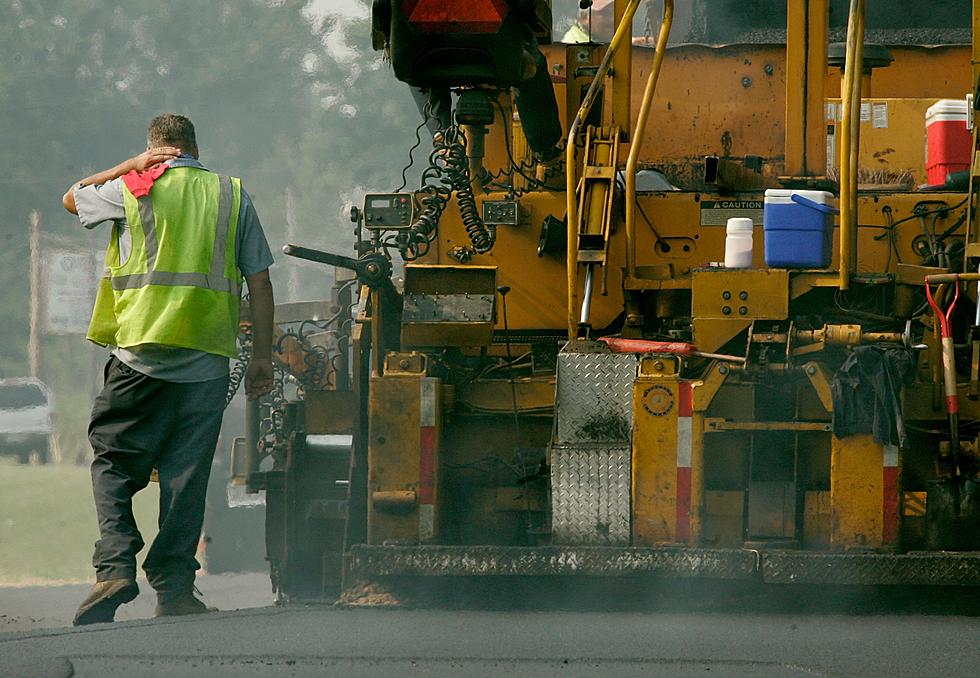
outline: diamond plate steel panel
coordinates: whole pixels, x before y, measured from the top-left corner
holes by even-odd
[[[577,443],[630,442],[632,428],[632,387],[636,376],[637,362],[635,355],[596,352],[562,351],[558,357],[556,408],[557,427],[556,443]],[[578,346],[589,346],[592,342],[577,342]]]
[[[558,544],[626,545],[630,543],[630,465],[631,451],[629,445],[553,446],[551,460],[552,522],[553,541]]]
[[[675,578],[696,578],[756,580],[761,573],[763,582],[773,584],[943,586],[980,586],[980,553],[849,554],[807,553],[788,551],[759,551],[743,549],[716,549],[668,547],[566,546],[529,547],[493,546],[380,546],[354,545],[346,556],[349,576],[356,579],[390,576],[623,576],[644,574]]]
[[[922,585],[945,586],[980,586],[980,553],[930,553],[895,555],[883,554],[813,554],[786,552],[763,552],[762,557],[762,574],[765,582],[774,583],[826,584],[835,585]]]
[[[402,323],[453,322],[489,322],[493,319],[494,299],[493,294],[436,294],[406,293],[404,297]]]

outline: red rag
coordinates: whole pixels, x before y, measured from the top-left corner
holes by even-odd
[[[121,177],[124,183],[134,197],[139,198],[148,195],[156,179],[160,177],[168,168],[167,164],[162,164],[142,172],[138,172],[134,170],[126,174]]]

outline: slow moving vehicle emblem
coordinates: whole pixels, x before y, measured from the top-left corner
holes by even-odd
[[[674,403],[674,395],[670,389],[661,385],[655,385],[647,388],[644,392],[642,398],[642,402],[645,410],[651,414],[658,417],[667,415],[673,409]]]

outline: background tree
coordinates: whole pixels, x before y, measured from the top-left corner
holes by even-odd
[[[395,148],[406,148],[404,130],[413,128],[417,114],[405,87],[391,88],[392,75],[369,46],[368,5],[358,0],[322,3],[295,0],[222,2],[136,0],[115,7],[95,0],[16,0],[0,5],[0,137],[7,169],[0,185],[4,219],[0,228],[0,318],[0,377],[27,374],[29,236],[28,213],[41,211],[45,247],[104,249],[109,229],[86,233],[60,206],[60,195],[71,182],[143,150],[147,121],[158,112],[173,111],[190,115],[198,129],[203,161],[210,169],[241,175],[257,207],[275,253],[289,236],[312,245],[343,251],[350,250],[350,224],[341,214],[345,197],[354,187],[388,189],[400,170],[387,167]],[[43,338],[42,376],[55,387],[58,418],[84,450],[84,422],[101,352],[74,336]],[[273,268],[280,300],[323,297],[333,277],[324,268],[306,268],[290,278],[291,260]]]
[[[28,373],[29,212],[41,212],[44,248],[103,250],[109,229],[86,232],[60,206],[60,196],[70,183],[143,150],[147,121],[159,112],[172,111],[189,115],[197,127],[203,162],[212,170],[239,174],[256,205],[275,254],[289,238],[316,247],[349,253],[352,239],[346,209],[368,192],[396,189],[419,118],[406,86],[395,80],[388,65],[370,47],[370,3],[366,0],[167,0],[109,4],[95,0],[11,0],[0,4],[0,130],[6,171],[0,181],[0,286],[0,378]],[[87,453],[84,424],[104,353],[77,336],[42,338],[42,377],[54,387],[62,442],[68,457]],[[279,300],[325,297],[333,280],[330,270],[279,256],[273,274]],[[577,11],[577,1],[555,2],[556,33],[560,36]],[[425,133],[407,187],[413,188],[429,148]]]

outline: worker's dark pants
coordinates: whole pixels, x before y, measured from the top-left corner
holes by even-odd
[[[159,530],[143,565],[151,586],[160,594],[178,594],[192,591],[197,564],[195,555],[202,527],[207,485],[225,403],[228,378],[192,383],[175,383],[144,376],[112,356],[105,369],[105,386],[94,403],[88,435],[95,454],[91,469],[101,537],[96,543],[93,561],[99,581],[121,578],[136,578],[136,555],[144,546],[132,510],[132,496],[148,484],[152,468],[158,468],[160,484]]]

